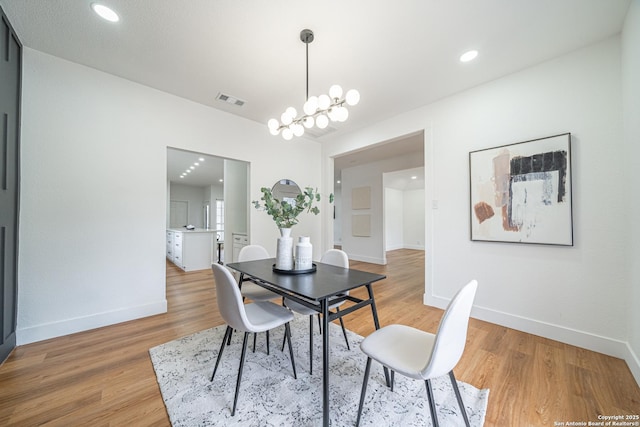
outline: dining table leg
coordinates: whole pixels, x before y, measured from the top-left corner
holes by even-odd
[[[328,301],[326,298],[321,301],[321,307],[323,323],[323,401],[323,427],[329,427],[329,352],[329,324]]]

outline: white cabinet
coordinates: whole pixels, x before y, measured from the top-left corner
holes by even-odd
[[[168,230],[166,233],[166,256],[169,260],[173,262],[174,259],[173,254],[173,248],[174,242],[173,238],[174,236],[174,232]]]
[[[211,230],[197,230],[189,231],[167,230],[167,258],[179,267],[185,271],[202,270],[209,269],[214,261],[214,250],[213,245],[216,233]]]
[[[233,241],[233,257],[232,261],[237,263],[239,252],[243,247],[248,245],[248,236],[243,233],[232,233]]]

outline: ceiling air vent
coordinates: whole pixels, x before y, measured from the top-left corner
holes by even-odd
[[[221,93],[219,93],[216,97],[217,100],[230,104],[237,106],[243,106],[245,103],[245,101],[229,95]]]
[[[305,129],[305,136],[309,136],[316,139],[337,131],[337,129],[331,126],[327,126],[326,128],[322,129],[315,127],[307,129]]]

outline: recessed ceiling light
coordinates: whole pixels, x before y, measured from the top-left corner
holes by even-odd
[[[471,50],[464,53],[460,56],[460,61],[463,62],[467,62],[471,61],[477,57],[478,53],[478,51],[476,50]]]
[[[219,182],[223,182],[223,179],[219,179]]]
[[[202,157],[201,156],[198,160],[201,162],[204,162],[206,160]]]
[[[92,3],[91,6],[95,13],[99,15],[102,18],[108,21],[113,22],[118,22],[120,18],[117,13],[108,7],[101,4],[96,3]]]
[[[412,181],[413,180],[417,179],[417,176],[411,176]]]

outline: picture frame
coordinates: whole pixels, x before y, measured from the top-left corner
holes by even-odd
[[[480,241],[573,246],[571,143],[571,133],[566,133],[548,137],[469,152],[470,212],[470,237],[472,241]]]

